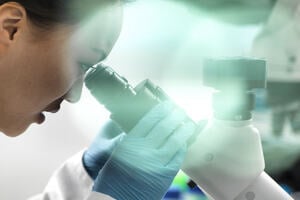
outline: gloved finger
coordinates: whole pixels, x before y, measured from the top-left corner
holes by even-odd
[[[122,133],[115,137],[111,139],[103,139],[100,144],[99,142],[98,149],[106,153],[111,153],[116,146],[126,135],[123,131]]]
[[[187,142],[189,139],[194,133],[196,129],[196,124],[193,122],[188,121],[176,130],[174,132],[166,141],[159,150],[159,151],[163,153],[160,155],[165,155],[161,158],[164,159],[163,162],[166,165],[181,148],[186,148],[187,144]]]
[[[116,138],[123,132],[116,123],[111,120],[106,121],[104,124],[99,130],[96,136],[93,141],[93,145],[102,145],[103,141],[109,140],[109,141],[114,138]]]
[[[174,155],[165,166],[166,167],[170,169],[174,172],[174,171],[178,172],[181,167],[181,166],[183,163],[187,150],[187,145],[183,145]]]
[[[158,148],[162,145],[163,145],[165,141],[178,127],[182,125],[183,122],[186,118],[187,117],[185,113],[182,109],[176,108],[165,118],[158,123],[157,124],[148,134],[146,137],[147,141],[148,141],[152,144],[154,148]]]
[[[114,138],[118,136],[122,133],[124,132],[122,130],[114,121],[110,120],[107,122],[106,122],[99,132],[99,135],[102,135],[100,136],[106,139],[110,139]]]
[[[94,140],[90,146],[88,150],[88,154],[95,158],[94,159],[94,160],[98,160],[98,159],[102,160],[103,155],[106,154],[111,154],[111,153],[115,147],[123,137],[125,137],[126,133],[122,133],[117,136],[111,139],[108,139],[99,137]]]
[[[128,134],[131,136],[138,137],[145,137],[148,133],[153,127],[170,113],[171,113],[175,106],[171,101],[166,101],[159,104],[149,111],[137,124]]]
[[[188,147],[196,141],[196,139],[201,132],[203,131],[206,126],[208,122],[208,120],[200,120],[202,121],[198,121],[196,124],[196,128],[194,134],[189,138],[187,143]]]
[[[91,145],[91,147],[93,147],[102,151],[102,150],[106,148],[112,144],[117,140],[122,137],[122,131],[118,126],[116,123],[111,120],[110,120],[106,122],[99,131],[97,135],[94,139]]]

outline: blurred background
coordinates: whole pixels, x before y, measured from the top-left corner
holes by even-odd
[[[252,57],[266,59],[268,68],[268,88],[264,90],[257,90],[257,105],[254,115],[254,123],[258,128],[262,136],[266,165],[266,171],[287,190],[295,195],[300,189],[299,159],[300,155],[300,86],[300,72],[298,56],[300,48],[299,42],[300,38],[300,1],[296,0],[180,0],[141,0],[127,4],[125,8],[124,25],[120,38],[113,51],[104,63],[108,65],[125,77],[134,85],[148,77],[159,85],[196,121],[210,117],[212,113],[211,104],[212,89],[204,87],[202,83],[202,62],[205,57]],[[109,113],[95,101],[84,87],[82,98],[78,104],[63,103],[61,111],[57,114],[47,115],[47,120],[42,126],[32,125],[23,136],[15,138],[8,138],[1,134],[0,139],[1,150],[0,155],[1,164],[0,181],[0,186],[5,189],[0,192],[0,199],[23,200],[42,191],[54,170],[58,168],[66,159],[88,146],[102,125],[109,117]],[[200,191],[190,190],[186,184],[188,178],[181,172],[174,182],[166,199],[205,199]]]

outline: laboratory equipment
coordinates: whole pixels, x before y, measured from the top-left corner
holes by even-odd
[[[265,61],[252,59],[238,58],[234,59],[222,59],[218,60],[208,59],[204,64],[203,69],[204,85],[215,88],[218,92],[213,95],[213,102],[214,116],[207,126],[199,135],[197,139],[189,149],[183,165],[182,170],[194,180],[208,196],[215,200],[287,200],[292,199],[277,183],[264,172],[265,164],[259,132],[251,123],[252,116],[251,112],[254,108],[255,101],[254,94],[251,89],[265,87],[266,77],[266,72]]]
[[[111,113],[110,118],[114,121],[123,129],[125,133],[128,133],[136,124],[150,109],[156,105],[161,102],[169,99],[164,91],[149,80],[145,80],[139,84],[134,88],[130,85],[126,79],[118,74],[112,69],[109,67],[98,64],[98,65],[91,67],[87,74],[85,78],[85,83],[87,87],[96,99],[108,109]]]
[[[292,198],[271,178],[263,171],[265,166],[260,137],[257,129],[251,125],[251,111],[254,107],[254,93],[250,92],[251,89],[265,87],[265,62],[261,60],[257,60],[238,58],[240,59],[233,59],[207,60],[204,66],[204,81],[207,86],[213,87],[221,91],[214,95],[214,117],[197,137],[189,149],[185,160],[183,164],[182,169],[205,193],[210,198],[216,200],[292,200]],[[160,87],[155,85],[149,80],[144,81],[135,88],[129,85],[128,81],[119,75],[110,68],[99,64],[92,67],[88,72],[85,79],[86,85],[96,99],[106,107],[111,113],[111,119],[115,121],[126,133],[137,123],[140,118],[156,104],[169,98]]]

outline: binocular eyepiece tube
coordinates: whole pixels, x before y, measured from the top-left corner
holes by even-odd
[[[147,79],[143,81],[134,88],[130,85],[126,79],[118,74],[113,70],[109,67],[98,64],[88,71],[85,79],[85,83],[87,87],[99,103],[103,104],[111,113],[111,119],[117,123],[125,132],[129,132],[144,115],[156,105],[165,100],[169,99],[167,95],[162,91],[162,89],[155,85],[149,80]]]

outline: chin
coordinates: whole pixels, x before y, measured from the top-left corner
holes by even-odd
[[[21,127],[15,127],[3,129],[0,131],[3,133],[7,136],[10,137],[15,137],[19,136],[26,131],[29,125]]]

